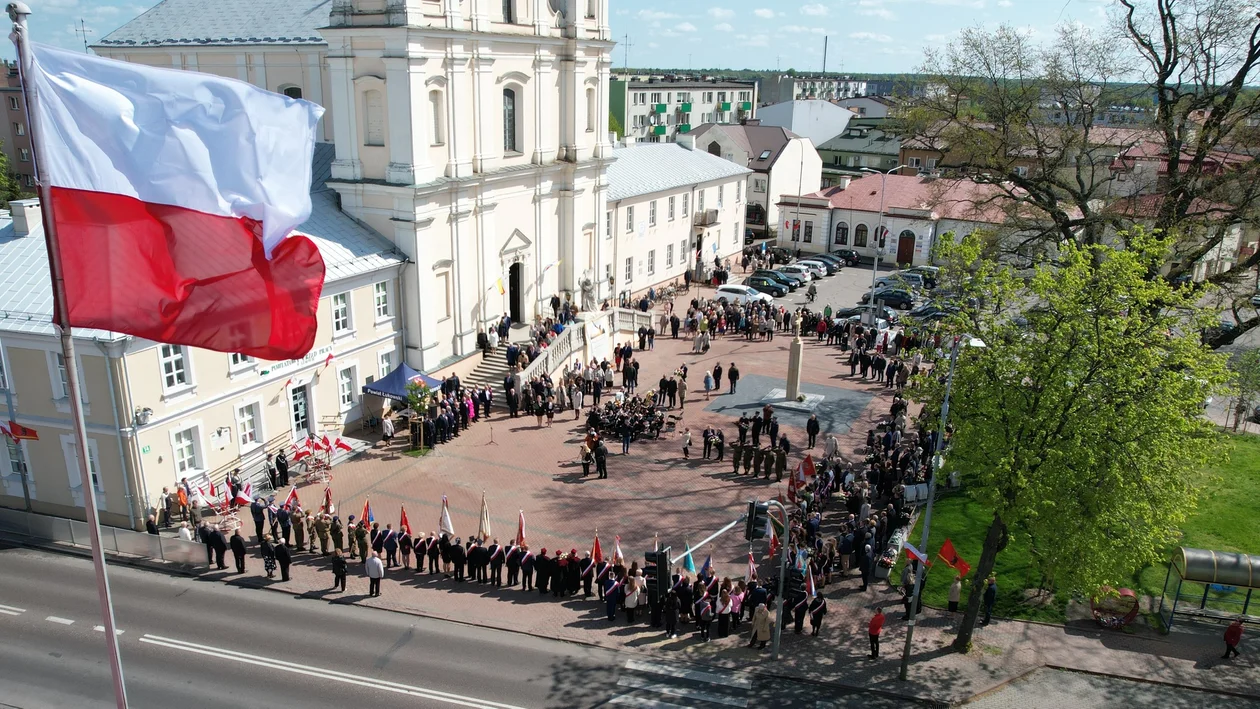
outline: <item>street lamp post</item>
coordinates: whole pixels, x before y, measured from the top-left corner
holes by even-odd
[[[877,277],[880,259],[883,249],[880,244],[881,234],[884,228],[883,222],[885,214],[886,178],[892,172],[897,171],[910,165],[903,164],[885,171],[862,167],[860,171],[881,175],[880,205],[878,225],[874,235],[875,251],[870,292],[870,299],[871,309],[867,312],[871,314],[870,326],[875,324],[875,284]]]
[[[960,349],[964,343],[963,338],[967,338],[966,345],[984,347],[983,341],[964,335],[955,338],[951,353],[938,429],[938,436],[932,461],[933,473],[929,482],[923,529],[920,541],[919,549],[925,554],[927,553],[935,492],[941,466],[945,440],[944,438],[949,409],[954,373]],[[916,620],[918,601],[924,579],[926,562],[919,562],[910,603],[906,640],[900,664],[899,679],[903,681],[907,679],[908,669]]]

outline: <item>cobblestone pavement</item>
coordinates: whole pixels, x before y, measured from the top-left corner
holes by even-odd
[[[721,410],[740,401],[726,394],[706,398],[695,392],[706,368],[735,361],[746,378],[781,379],[785,374],[789,337],[777,336],[771,343],[718,338],[707,355],[690,355],[688,342],[657,338],[655,350],[641,353],[643,392],[663,374],[686,363],[692,390],[675,426],[658,440],[634,443],[628,456],[611,444],[608,480],[582,477],[577,453],[582,429],[570,414],[559,414],[551,428],[537,426],[534,417],[511,419],[502,414],[476,424],[454,441],[421,458],[404,457],[401,446],[381,447],[336,468],[332,490],[340,515],[357,514],[369,496],[377,521],[396,523],[403,504],[416,534],[436,530],[442,494],[448,496],[456,533],[463,538],[476,533],[483,491],[490,506],[493,536],[505,541],[515,535],[518,509],[525,511],[527,540],[533,549],[589,550],[597,528],[606,554],[611,554],[616,534],[627,557],[640,558],[656,536],[678,551],[738,517],[750,497],[766,498],[786,492],[784,484],[732,474],[729,461],[702,461],[698,432],[709,424],[724,426],[730,440],[735,430],[731,412]],[[1177,633],[1163,638],[1132,637],[1084,626],[1054,626],[999,620],[977,631],[971,656],[950,652],[951,620],[929,609],[916,634],[914,663],[907,683],[895,679],[905,630],[896,593],[882,582],[862,593],[857,578],[845,578],[824,588],[831,609],[822,638],[784,634],[782,661],[770,666],[768,653],[745,648],[746,641],[731,637],[700,644],[689,635],[669,641],[643,623],[607,622],[600,602],[546,597],[516,589],[498,589],[391,569],[379,599],[366,597],[367,582],[356,564],[346,594],[330,593],[331,575],[323,558],[298,554],[291,582],[281,583],[259,578],[260,562],[253,557],[247,576],[227,579],[343,603],[356,603],[608,647],[633,648],[693,661],[957,702],[991,689],[1045,663],[1260,695],[1260,674],[1250,653],[1229,664],[1219,660],[1219,629]],[[891,404],[887,389],[839,373],[840,351],[809,341],[805,348],[804,389],[839,390],[852,422],[833,422],[843,452],[851,455],[877,417]],[[738,526],[711,546],[694,551],[697,566],[711,553],[719,575],[743,576],[749,549]],[[865,626],[876,605],[890,608],[881,660],[869,661]],[[805,432],[789,418],[783,426],[795,449],[789,465],[799,460]],[[677,433],[686,425],[697,435],[691,460],[683,460]],[[860,290],[861,272],[833,277],[834,287]],[[308,506],[318,503],[321,490],[309,486],[299,491]],[[764,560],[765,544],[759,542],[755,554]]]
[[[1260,709],[1260,701],[1212,693],[1199,690],[1047,668],[1041,668],[967,704],[970,709],[1058,709],[1067,705],[1077,709],[1122,709],[1132,707],[1161,707],[1165,709]]]

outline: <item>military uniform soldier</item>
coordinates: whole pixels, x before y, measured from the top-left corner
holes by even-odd
[[[344,549],[344,530],[340,517],[334,516],[329,527],[329,531],[334,549]]]
[[[315,532],[319,539],[321,556],[326,556],[330,554],[329,543],[329,535],[328,514],[323,514],[315,519],[314,526]]]
[[[740,473],[740,463],[743,452],[743,445],[739,443],[736,443],[731,446],[733,469],[733,473],[737,475]]]
[[[787,454],[782,448],[775,448],[775,467],[776,481],[782,481],[784,472],[786,471],[787,463]]]
[[[755,476],[755,472],[756,468],[753,465],[756,452],[755,447],[749,445],[744,447],[743,460],[743,468],[744,474],[751,474]]]
[[[753,475],[755,476],[764,470],[766,478],[768,479],[769,472],[769,468],[763,466],[766,454],[766,450],[760,447],[756,447],[754,451],[753,462]]]
[[[360,520],[354,531],[354,538],[358,551],[360,557],[364,563],[366,563],[369,544],[368,537],[368,530],[364,521]]]

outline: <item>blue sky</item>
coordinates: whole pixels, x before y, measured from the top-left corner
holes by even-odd
[[[822,68],[824,36],[829,37],[827,65],[828,71],[877,72],[911,72],[921,63],[923,46],[943,44],[960,29],[973,25],[991,26],[1006,23],[1025,28],[1036,37],[1048,37],[1059,22],[1076,22],[1099,28],[1105,21],[1112,0],[714,0],[693,0],[686,2],[610,0],[613,30],[619,45],[613,57],[616,69],[625,66],[625,35],[630,34],[629,62],[632,67],[771,69],[817,71]]]
[[[923,46],[942,44],[962,27],[1008,23],[1025,28],[1036,37],[1048,37],[1056,23],[1070,21],[1100,27],[1113,0],[714,0],[610,0],[612,28],[619,44],[614,54],[614,67],[625,65],[625,35],[630,35],[629,62],[634,67],[793,69],[806,72],[822,69],[823,36],[830,37],[827,68],[834,71],[875,72],[913,71],[921,61]],[[76,33],[81,18],[89,32],[88,41],[95,41],[155,4],[158,0],[26,0],[33,10],[32,33],[36,40],[69,48],[83,48],[82,37]],[[11,42],[0,42],[0,57],[15,56]]]

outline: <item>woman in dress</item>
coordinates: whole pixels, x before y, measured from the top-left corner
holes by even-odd
[[[267,578],[273,578],[277,567],[276,559],[272,537],[269,535],[264,535],[263,539],[260,545],[260,551],[262,555]]]

